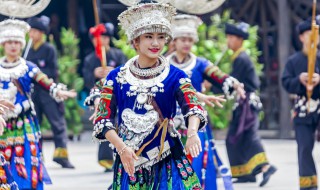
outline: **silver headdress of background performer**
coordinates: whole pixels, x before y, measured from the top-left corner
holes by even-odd
[[[132,6],[136,5],[142,1],[140,0],[120,0],[118,1],[127,6]],[[168,3],[171,1],[169,0],[156,0],[156,2],[161,3]]]
[[[176,9],[169,4],[153,3],[146,3],[144,4],[140,4],[133,6],[129,8],[118,16],[118,19],[122,28],[125,32],[128,38],[129,43],[130,42],[139,36],[146,33],[154,33],[152,32],[165,33],[167,37],[168,42],[172,38],[171,25],[172,17],[176,14]]]
[[[213,11],[223,4],[222,3],[226,0],[170,0],[170,4],[171,4],[179,10],[190,14],[196,14],[198,15],[208,13]]]
[[[180,37],[191,37],[196,43],[198,40],[198,31],[197,33],[198,28],[202,23],[201,19],[199,17],[191,15],[181,14],[182,15],[178,15],[174,16],[172,24],[172,31],[173,37],[174,39]]]
[[[30,30],[30,26],[25,22],[20,20],[10,19],[8,19],[1,22],[0,23],[0,44],[7,41],[17,41],[21,43],[22,45],[22,47],[24,47],[26,43],[25,38],[26,33]]]
[[[44,10],[48,5],[50,2],[50,0],[4,0],[0,0],[0,14],[2,14],[10,17],[19,18],[26,18],[34,16],[38,14]]]
[[[12,40],[13,41],[17,41],[21,42],[23,47],[25,46],[25,34],[29,31],[30,27],[26,22],[20,20],[12,19],[13,18],[26,18],[31,17],[36,15],[42,11],[47,7],[51,0],[0,0],[0,14],[8,16],[11,18],[0,22],[0,43]]]
[[[198,15],[208,13],[213,11],[222,5],[222,3],[226,0],[155,0],[159,3],[169,3],[175,7],[179,10],[190,14],[196,14]],[[133,6],[139,3],[142,0],[120,0],[118,1],[128,6]]]

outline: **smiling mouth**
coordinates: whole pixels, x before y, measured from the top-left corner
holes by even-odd
[[[148,49],[152,52],[155,53],[159,52],[160,49],[154,48],[152,49]]]

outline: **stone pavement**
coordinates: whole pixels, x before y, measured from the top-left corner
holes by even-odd
[[[106,190],[112,181],[112,173],[103,173],[103,169],[97,164],[97,152],[98,146],[91,141],[90,133],[87,132],[82,135],[81,141],[77,142],[69,142],[69,153],[71,161],[77,167],[74,170],[62,169],[52,161],[52,156],[54,147],[52,142],[44,142],[44,153],[47,168],[54,184],[45,186],[45,190]],[[270,181],[265,187],[261,188],[258,187],[258,182],[260,182],[262,176],[259,176],[257,184],[238,184],[234,185],[234,190],[298,190],[298,171],[296,151],[296,145],[294,140],[263,140],[269,160],[273,164],[278,168],[277,173],[272,177]],[[218,150],[220,155],[226,163],[227,157],[225,149],[224,141],[217,141]],[[316,143],[314,154],[316,158],[316,163],[320,164],[320,145]],[[218,179],[219,190],[224,190],[221,179]]]

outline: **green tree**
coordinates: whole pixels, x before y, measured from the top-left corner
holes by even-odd
[[[234,20],[230,19],[230,11],[225,11],[222,16],[217,14],[211,17],[212,24],[209,27],[204,24],[200,26],[198,31],[199,35],[199,42],[193,47],[192,51],[198,56],[203,57],[211,61],[212,63],[217,64],[221,70],[227,73],[231,73],[232,65],[231,57],[233,53],[231,50],[227,50],[226,39],[225,32],[224,31],[226,23],[235,23]],[[223,109],[215,107],[207,107],[209,118],[214,127],[222,129],[227,127],[231,118],[233,103],[233,101],[229,101],[225,103]],[[251,26],[249,29],[249,39],[244,41],[244,47],[254,63],[255,69],[258,75],[261,76],[262,74],[263,65],[258,62],[258,56],[262,53],[257,49],[257,45],[258,36],[257,34],[258,30],[258,26]]]
[[[79,40],[71,29],[62,28],[61,33],[61,41],[63,48],[63,53],[60,54],[58,59],[59,73],[59,82],[66,84],[68,87],[68,89],[73,89],[77,92],[80,92],[83,88],[84,83],[83,78],[80,77],[77,72],[77,68],[80,61],[78,58],[79,50]],[[69,131],[73,134],[78,135],[82,131],[83,127],[81,120],[81,116],[84,112],[82,108],[78,104],[76,99],[69,99],[64,102],[65,104],[65,116],[67,123]]]

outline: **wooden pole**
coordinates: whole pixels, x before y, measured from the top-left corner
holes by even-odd
[[[92,0],[93,5],[94,15],[96,25],[100,24],[100,21],[98,9],[97,0]],[[106,56],[106,50],[104,46],[102,44],[101,49],[102,55],[101,66],[105,69],[107,64],[105,63],[107,63]]]
[[[100,20],[98,11],[97,0],[92,0],[94,13],[95,23],[96,25],[100,24]]]
[[[309,114],[310,108],[310,101],[313,91],[312,89],[308,89],[308,87],[312,86],[312,80],[315,68],[316,56],[317,51],[318,37],[319,27],[316,23],[315,17],[316,11],[316,0],[313,0],[312,17],[311,32],[309,44],[308,53],[308,74],[307,93],[307,110]]]

